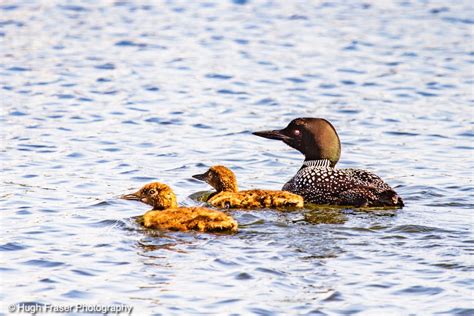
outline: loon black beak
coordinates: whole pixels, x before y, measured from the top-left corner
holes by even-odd
[[[192,175],[192,177],[198,180],[202,181],[206,181],[207,179],[207,175],[205,172],[204,174],[200,174]]]
[[[291,137],[289,137],[282,132],[282,130],[271,130],[267,131],[260,131],[254,132],[251,134],[265,138],[278,140],[287,141],[291,139]]]
[[[121,199],[130,200],[141,201],[141,197],[136,193],[130,193],[132,194],[127,194],[123,195],[120,197]]]

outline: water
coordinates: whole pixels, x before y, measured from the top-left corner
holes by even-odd
[[[473,150],[473,60],[472,43],[473,5],[471,1],[379,1],[375,2],[339,1],[246,1],[145,1],[138,5],[122,1],[85,1],[75,4],[59,1],[3,1],[0,8],[2,178],[1,201],[1,313],[7,313],[7,304],[24,302],[61,305],[80,304],[125,304],[134,306],[135,314],[251,313],[256,314],[398,314],[474,314],[472,254]],[[250,131],[284,127],[291,119],[303,116],[325,117],[337,127],[344,148],[339,166],[371,169],[396,188],[407,204],[400,212],[361,213],[347,210],[336,223],[327,223],[315,212],[280,213],[271,211],[233,212],[242,227],[236,236],[145,231],[131,219],[149,209],[144,205],[116,198],[155,179],[171,185],[184,205],[196,204],[188,196],[209,187],[190,178],[213,164],[223,164],[236,171],[241,188],[279,189],[300,167],[302,156],[284,144],[252,136]]]

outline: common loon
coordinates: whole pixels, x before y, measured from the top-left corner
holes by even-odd
[[[178,207],[176,195],[168,185],[157,182],[153,182],[144,186],[135,193],[123,195],[121,198],[128,200],[137,200],[153,206],[153,209],[147,212],[143,216],[143,225],[148,228],[157,228],[178,231],[185,231],[194,230],[204,232],[236,232],[238,228],[238,223],[231,217],[223,212],[202,207]]]
[[[283,189],[303,196],[306,202],[321,204],[339,205],[361,207],[403,207],[404,203],[399,195],[378,176],[370,172],[359,169],[338,169],[334,167],[339,160],[341,152],[341,146],[338,134],[330,122],[321,118],[297,118],[290,122],[287,127],[281,130],[263,131],[256,132],[252,134],[266,138],[280,140],[304,154],[305,160],[302,166],[295,176],[283,186]]]
[[[303,207],[304,201],[302,196],[285,191],[262,190],[258,189],[238,191],[237,181],[234,173],[226,167],[217,165],[212,167],[203,174],[192,175],[195,179],[207,182],[217,191],[210,195],[207,201],[212,206],[224,208],[268,208]]]

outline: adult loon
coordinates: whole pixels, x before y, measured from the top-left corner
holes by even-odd
[[[148,228],[155,228],[179,231],[185,231],[194,230],[204,232],[236,232],[238,227],[237,222],[231,217],[223,212],[202,207],[178,207],[176,195],[168,185],[157,182],[153,182],[144,186],[135,193],[123,195],[122,198],[128,200],[137,200],[153,206],[153,210],[146,212],[143,216],[143,225]]]
[[[357,169],[339,169],[334,167],[339,160],[341,152],[341,145],[339,137],[333,125],[327,120],[320,118],[297,118],[290,122],[288,126],[281,130],[261,131],[252,134],[266,138],[280,140],[299,151],[306,157],[302,166],[295,176],[283,186],[283,189],[303,196],[306,202],[321,204],[337,205],[361,207],[403,207],[404,203],[400,196],[378,176],[368,171]]]
[[[303,197],[296,194],[285,191],[265,190],[256,189],[250,190],[238,191],[237,181],[234,173],[228,167],[217,165],[210,168],[203,174],[193,175],[193,178],[206,182],[217,190],[209,196],[207,203],[215,207],[240,208],[285,208],[290,207],[299,208],[303,207],[304,201]]]

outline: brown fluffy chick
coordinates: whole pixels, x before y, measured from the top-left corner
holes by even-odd
[[[143,225],[148,228],[156,228],[177,231],[185,231],[194,230],[202,232],[236,232],[238,227],[237,222],[231,217],[223,212],[202,207],[178,207],[176,195],[168,185],[157,182],[153,182],[145,185],[135,193],[123,195],[123,199],[140,201],[153,206],[153,209],[147,212],[143,216]]]
[[[234,173],[226,167],[220,165],[211,167],[208,171],[203,174],[192,175],[199,180],[204,181],[216,189],[215,193],[211,194],[206,202],[213,206],[223,208],[274,208],[297,207],[303,207],[304,201],[301,196],[286,191],[266,190],[255,189],[251,190],[238,191],[237,181]]]

